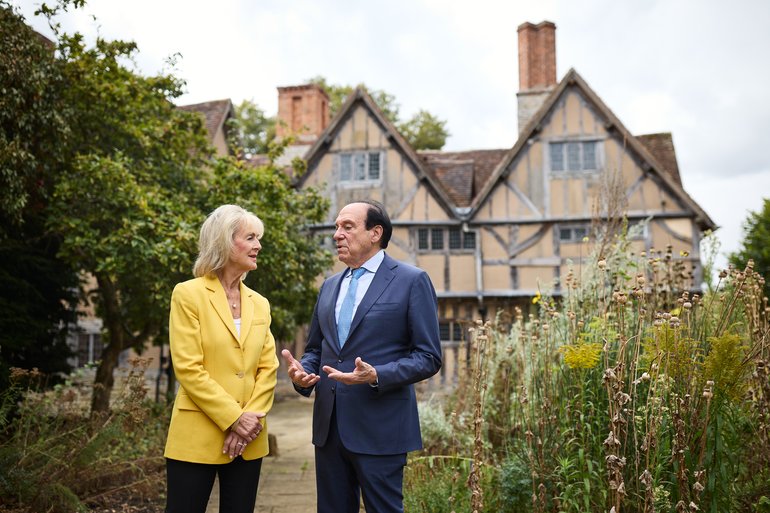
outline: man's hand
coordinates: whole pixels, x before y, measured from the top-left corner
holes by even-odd
[[[287,364],[287,372],[292,382],[296,385],[302,388],[309,388],[316,384],[319,380],[320,376],[311,373],[307,373],[299,361],[294,358],[288,349],[284,349],[281,353]]]
[[[249,442],[249,440],[243,438],[234,432],[231,431],[226,437],[222,450],[223,454],[228,454],[231,459],[236,457],[242,455]]]
[[[241,416],[232,431],[247,442],[247,443],[253,441],[259,434],[263,428],[261,421],[266,415],[264,412],[244,412]]]
[[[358,356],[355,361],[355,368],[353,372],[345,373],[341,372],[330,366],[324,366],[323,371],[327,373],[328,377],[345,384],[375,384],[377,381],[377,372],[373,366],[365,362]]]

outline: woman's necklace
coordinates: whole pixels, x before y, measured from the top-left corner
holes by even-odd
[[[236,295],[231,296],[226,290],[226,296],[230,304],[233,309],[236,309],[237,307]]]

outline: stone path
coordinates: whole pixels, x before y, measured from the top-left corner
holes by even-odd
[[[314,450],[311,443],[312,405],[313,401],[291,392],[276,402],[270,414],[269,432],[277,437],[278,456],[265,458],[263,463],[255,513],[312,513],[316,512],[314,456]],[[206,513],[219,513],[219,491],[216,482]]]

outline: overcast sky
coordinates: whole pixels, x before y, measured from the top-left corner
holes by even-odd
[[[758,211],[770,193],[770,7],[768,0],[497,0],[220,0],[216,2],[197,0],[90,0],[84,9],[60,19],[65,31],[138,42],[137,66],[143,74],[158,73],[172,55],[179,54],[174,73],[187,81],[187,92],[179,101],[180,105],[230,97],[234,103],[251,98],[269,115],[277,113],[277,86],[298,85],[319,74],[336,84],[364,84],[394,94],[403,120],[423,108],[444,119],[451,134],[445,150],[512,148],[517,136],[516,93],[518,89],[517,26],[524,22],[552,21],[556,24],[557,79],[574,67],[633,134],[672,132],[684,187],[721,228],[718,232],[723,254],[737,249],[742,235],[741,226],[749,210]],[[38,0],[13,0],[36,30],[51,35],[43,21],[32,18]]]

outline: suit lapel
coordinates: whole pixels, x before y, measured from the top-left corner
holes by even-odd
[[[223,288],[219,280],[216,276],[206,276],[204,279],[209,293],[209,299],[216,312],[235,340],[240,344],[240,341],[236,331],[231,311]]]
[[[364,317],[386,289],[395,275],[394,269],[397,267],[397,262],[389,258],[386,254],[384,259],[376,273],[365,295],[358,306],[351,324],[348,340],[350,339],[353,333]]]
[[[242,281],[240,285],[241,299],[241,333],[239,343],[243,343],[246,339],[251,328],[255,313],[255,307],[252,295],[253,295],[252,291],[245,286]]]
[[[329,336],[325,337],[332,343],[330,344],[336,352],[339,352],[339,343],[336,318],[336,304],[342,281],[342,277],[346,273],[342,272],[328,279],[328,283],[323,288],[323,293],[324,297],[320,298],[319,305],[327,306],[326,312],[319,312],[319,321],[322,325],[322,332],[326,334],[330,334],[331,338]]]

